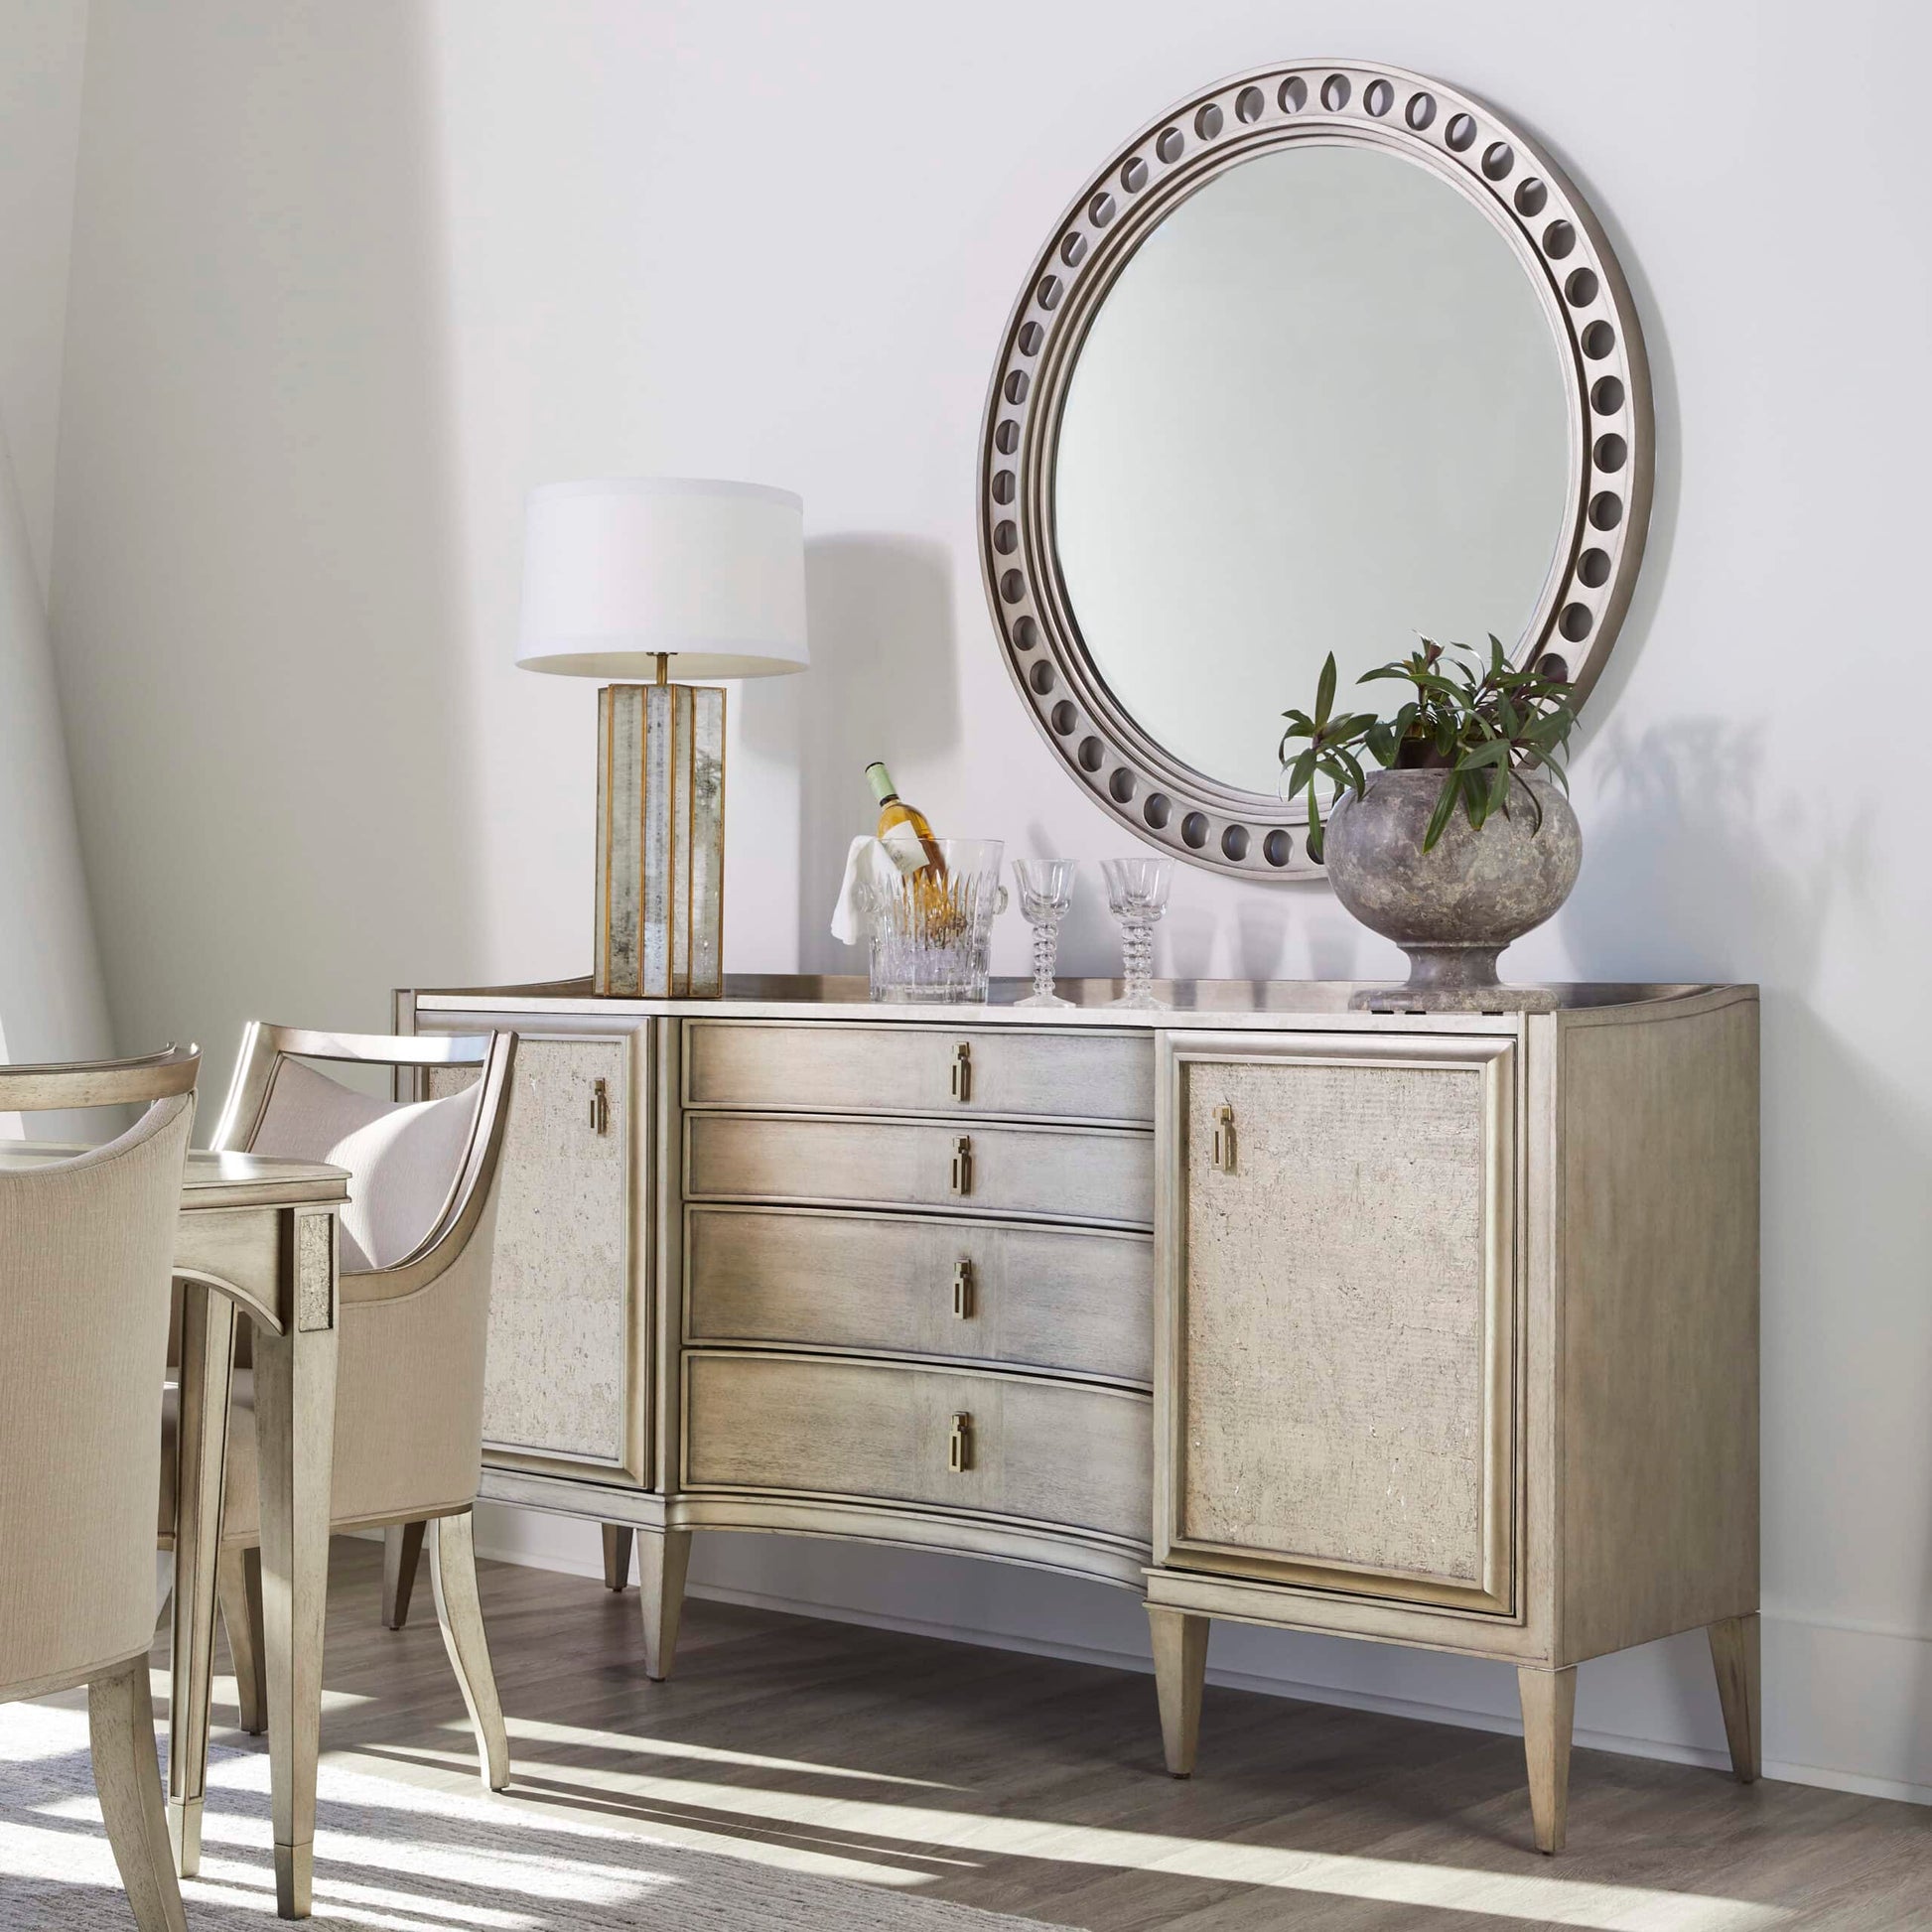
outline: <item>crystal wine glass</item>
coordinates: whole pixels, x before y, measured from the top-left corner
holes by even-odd
[[[1153,971],[1153,928],[1167,908],[1173,862],[1164,857],[1109,859],[1101,863],[1111,908],[1122,927],[1126,991],[1112,1006],[1138,1010],[1167,1010],[1169,1003],[1156,997],[1151,990]]]
[[[1033,929],[1034,951],[1034,993],[1017,1004],[1027,1008],[1067,1008],[1074,1004],[1053,994],[1058,924],[1069,908],[1077,861],[1066,859],[1015,860],[1014,869],[1023,914]]]

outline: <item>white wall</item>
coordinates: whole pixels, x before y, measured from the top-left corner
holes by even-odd
[[[497,867],[478,827],[483,776],[469,649],[494,620],[473,619],[455,533],[461,513],[447,387],[451,320],[441,259],[447,241],[421,13],[406,4],[162,5],[106,0],[91,13],[67,346],[53,607],[83,837],[116,1027],[123,1046],[194,1036],[207,1047],[202,1128],[211,1125],[244,1017],[383,1029],[392,984],[468,970],[485,959],[481,885]]]
[[[1919,742],[1932,688],[1917,561],[1928,525],[1931,196],[1916,88],[1932,33],[1902,0],[1812,7],[1633,0],[1614,23],[1530,0],[1063,5],[688,4],[349,0],[299,6],[96,0],[90,35],[55,556],[55,617],[116,1024],[130,1040],[190,1030],[223,1047],[246,1013],[370,1025],[389,987],[583,971],[589,906],[592,689],[510,669],[521,498],[536,481],[636,470],[742,476],[797,487],[807,500],[815,670],[736,701],[727,944],[734,969],[849,966],[822,929],[839,853],[867,810],[860,766],[878,755],[941,825],[1094,859],[1122,843],[1035,738],[998,662],[976,573],[973,447],[989,364],[1017,282],[1063,204],[1126,130],[1202,80],[1301,51],[1352,50],[1438,72],[1495,99],[1555,145],[1605,214],[1644,307],[1662,416],[1659,500],[1646,579],[1592,709],[1578,778],[1588,856],[1571,907],[1510,961],[1521,975],[1757,979],[1766,987],[1764,1420],[1767,1755],[1792,1774],[1932,1794],[1932,1194],[1931,1019],[1916,982],[1931,939]],[[1145,1643],[1130,1598],[1013,1571],[777,1539],[717,1539],[699,1557],[701,1586],[1115,1656]],[[1162,943],[1174,972],[1280,976],[1381,972],[1396,964],[1316,888],[1255,889],[1187,872]],[[1471,1663],[1229,1628],[1214,1638],[1217,1669],[1502,1722],[1508,1674]],[[1709,1755],[1721,1740],[1702,1643],[1688,1638],[1585,1670],[1579,1722],[1595,1738]],[[497,1546],[589,1562],[589,1537],[536,1521],[495,1527]],[[1105,970],[1113,943],[1091,891],[1067,937],[1068,966]],[[1011,922],[997,964],[1020,970],[1026,935]]]
[[[63,349],[87,17],[86,0],[0,0],[0,424],[4,422],[33,568],[44,596],[51,550]]]
[[[0,1058],[17,1062],[94,1056],[109,1050],[107,1009],[88,913],[47,620],[47,595],[68,279],[87,9],[75,0],[0,0]],[[85,1117],[39,1116],[34,1133],[86,1132]]]

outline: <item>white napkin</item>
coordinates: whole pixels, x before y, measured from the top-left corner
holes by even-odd
[[[854,838],[849,849],[840,890],[830,922],[831,934],[845,944],[859,944],[870,936],[869,911],[864,901],[866,894],[890,892],[897,883],[897,871],[885,845],[876,836],[862,835]]]

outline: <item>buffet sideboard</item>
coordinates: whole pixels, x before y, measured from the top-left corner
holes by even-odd
[[[649,1676],[670,1672],[691,1534],[705,1528],[805,1533],[941,1549],[1093,1578],[1143,1592],[1150,1612],[1168,1769],[1192,1768],[1210,1619],[1234,1619],[1478,1655],[1518,1669],[1537,1845],[1561,1846],[1577,1664],[1681,1630],[1708,1628],[1735,1773],[1757,1769],[1757,996],[1748,986],[1573,986],[1550,1015],[1351,1012],[1349,983],[1173,982],[1171,1012],[1114,1012],[1108,982],[1061,982],[1072,1009],[1022,1011],[1008,982],[985,1008],[873,1006],[860,979],[733,978],[722,1001],[600,1000],[584,982],[396,995],[398,1032],[513,1028],[520,1035],[504,1152],[487,1378],[483,1496],[604,1524],[608,1582],[625,1587],[635,1537]]]

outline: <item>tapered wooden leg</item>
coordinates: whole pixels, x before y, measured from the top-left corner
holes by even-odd
[[[283,1918],[307,1918],[311,1911],[337,1363],[333,1232],[327,1247],[298,1231],[291,1236],[300,1281],[293,1299],[297,1318],[286,1335],[257,1327],[254,1354],[260,1494],[264,1642],[277,1910]],[[303,1327],[302,1318],[319,1323],[326,1309],[331,1325]],[[327,1284],[305,1278],[327,1269]]]
[[[628,1587],[633,1533],[629,1525],[602,1524],[605,1579],[608,1589],[621,1592]]]
[[[674,1655],[690,1552],[691,1532],[638,1530],[636,1543],[645,1652],[645,1675],[654,1682],[669,1677]]]
[[[147,1659],[143,1656],[95,1678],[87,1686],[92,1768],[105,1826],[136,1926],[143,1932],[186,1932],[186,1916],[174,1867],[159,1771]]]
[[[388,1526],[384,1533],[384,1556],[382,1617],[385,1628],[399,1630],[406,1625],[427,1525],[421,1521]]]
[[[1192,1774],[1196,1754],[1210,1618],[1152,1603],[1147,1607],[1151,1627],[1160,1718],[1167,1770],[1176,1778]]]
[[[176,1539],[169,1738],[168,1828],[177,1871],[188,1877],[199,1872],[213,1657],[216,1586],[235,1327],[234,1303],[196,1281],[183,1283],[181,1370],[177,1437]]]
[[[1759,1615],[1752,1613],[1744,1616],[1723,1619],[1708,1626],[1708,1634],[1734,1775],[1741,1784],[1755,1783],[1761,1773],[1761,1651]]]
[[[225,1546],[219,1555],[216,1574],[216,1591],[236,1682],[239,1727],[248,1734],[260,1735],[266,1730],[266,1703],[261,1567],[260,1550],[255,1547]]]
[[[489,1790],[506,1789],[510,1776],[506,1729],[494,1683],[481,1608],[475,1560],[473,1516],[469,1512],[439,1519],[431,1525],[431,1575],[437,1612],[444,1640],[478,1738],[483,1778]]]
[[[1552,1855],[1564,1849],[1577,1675],[1575,1666],[1554,1671],[1523,1667],[1518,1672],[1535,1842],[1539,1852]]]

